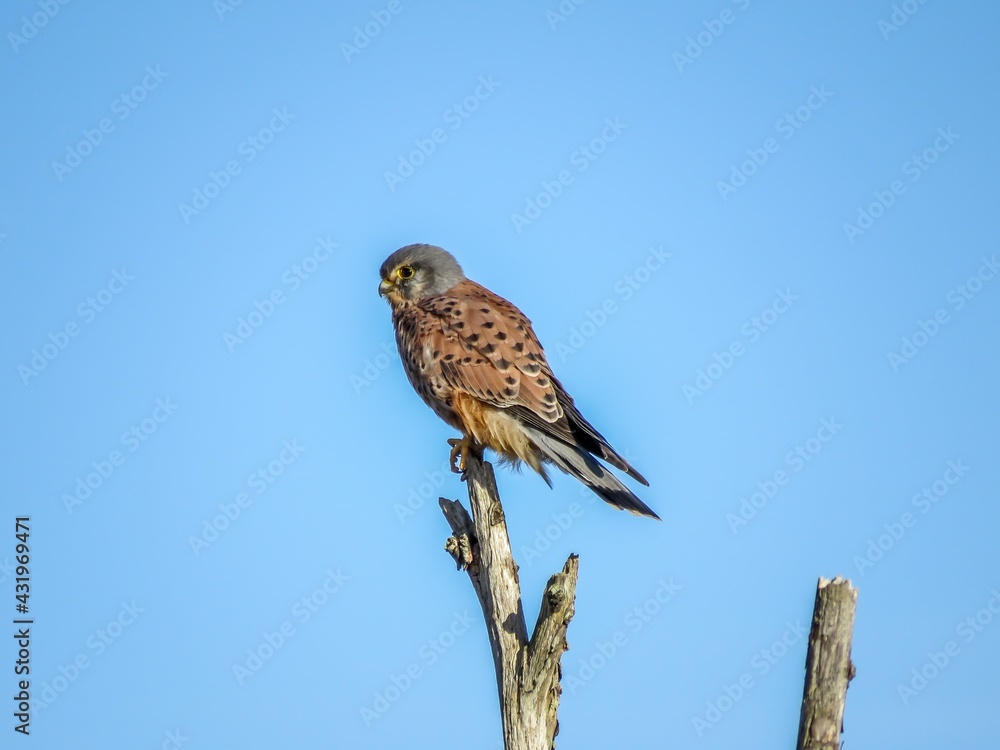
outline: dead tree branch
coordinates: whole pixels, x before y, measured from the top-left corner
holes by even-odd
[[[851,659],[851,642],[857,603],[857,590],[852,587],[850,581],[839,576],[831,581],[820,577],[818,584],[806,663],[806,675],[797,745],[797,750],[838,750],[843,729],[843,720],[848,684],[856,672]]]
[[[482,607],[495,666],[506,750],[551,750],[558,730],[557,710],[561,691],[561,655],[568,649],[566,630],[573,616],[579,557],[571,555],[560,572],[551,577],[544,592],[539,616],[529,642],[523,611],[517,566],[513,558],[504,516],[491,464],[466,456],[466,474],[472,519],[460,502],[440,498],[440,505],[453,533],[444,546],[461,568],[466,570]]]

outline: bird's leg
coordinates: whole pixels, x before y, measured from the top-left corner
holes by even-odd
[[[447,441],[451,447],[449,463],[452,472],[463,474],[463,480],[466,469],[466,459],[470,454],[482,459],[482,449],[470,435],[465,435],[461,438],[454,438]]]

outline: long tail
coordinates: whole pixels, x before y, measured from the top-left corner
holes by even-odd
[[[617,509],[626,510],[635,515],[649,517],[660,520],[659,516],[634,494],[589,453],[580,448],[569,444],[530,425],[523,425],[527,434],[548,460],[564,472],[578,479],[591,489],[605,501]]]

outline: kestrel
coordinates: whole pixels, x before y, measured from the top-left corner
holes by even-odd
[[[656,519],[660,518],[597,459],[603,460],[648,487],[648,483],[580,413],[558,379],[554,376],[528,318],[516,306],[465,276],[455,257],[441,248],[423,243],[402,247],[387,258],[380,268],[379,294],[389,301],[398,349],[408,379],[417,393],[439,417],[462,434],[461,439],[450,440],[452,470],[458,457],[463,470],[466,456],[488,447],[513,466],[526,462],[551,486],[545,465],[552,464],[581,481],[613,507]]]

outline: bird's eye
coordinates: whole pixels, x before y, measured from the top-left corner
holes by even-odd
[[[414,269],[409,266],[401,266],[397,271],[397,275],[399,278],[404,280],[412,278],[414,275]]]

